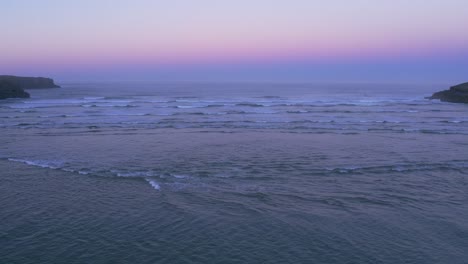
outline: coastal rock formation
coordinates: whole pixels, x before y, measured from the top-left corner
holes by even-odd
[[[23,89],[35,89],[54,88],[58,88],[61,87],[55,84],[53,79],[41,77],[22,77],[7,75],[0,75],[0,81],[7,81],[18,86]]]
[[[2,80],[0,80],[0,99],[13,98],[28,98],[31,96],[26,92],[19,86],[15,84],[8,81]]]
[[[448,90],[446,90],[434,93],[429,99],[438,99],[444,102],[463,103],[468,103],[468,83],[464,83],[452,87]]]

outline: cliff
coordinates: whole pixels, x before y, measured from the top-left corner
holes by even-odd
[[[22,89],[22,88],[15,84],[5,80],[0,80],[0,99],[13,98],[28,98],[31,96],[26,92]]]
[[[434,93],[429,99],[438,99],[441,101],[445,102],[462,103],[468,103],[468,83],[464,83],[452,87],[451,86],[449,90],[446,90]]]
[[[40,77],[22,77],[7,75],[0,75],[0,81],[8,81],[8,82],[18,86],[23,89],[35,89],[54,88],[58,88],[61,87],[55,84],[53,79]]]

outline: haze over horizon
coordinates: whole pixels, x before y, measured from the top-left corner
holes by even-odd
[[[0,74],[47,76],[63,81],[72,80],[140,80],[163,81],[264,81],[353,82],[421,82],[454,83],[467,81],[468,63],[468,34],[464,33],[468,24],[468,2],[460,0],[373,1],[357,0],[352,2],[295,0],[291,1],[217,1],[211,0],[158,2],[149,0],[127,1],[97,1],[85,0],[77,2],[47,0],[41,1],[19,0],[4,0],[0,27],[2,33]]]

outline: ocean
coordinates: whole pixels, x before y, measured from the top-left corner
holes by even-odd
[[[31,99],[11,99],[0,101],[0,263],[422,263],[468,263],[468,105],[433,101],[423,98],[447,87],[437,85],[237,83],[162,83],[128,82],[70,83],[58,89],[30,90]]]

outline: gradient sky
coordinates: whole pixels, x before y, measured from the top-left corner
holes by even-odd
[[[307,0],[175,0],[167,1],[145,0],[82,0],[76,1],[54,0],[0,0],[0,74],[45,75],[61,80],[111,80],[258,81],[323,81],[344,82],[348,81],[417,82],[441,82],[454,83],[468,80],[468,0],[329,0],[325,1]]]

